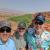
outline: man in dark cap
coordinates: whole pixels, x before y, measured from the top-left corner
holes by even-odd
[[[0,21],[0,50],[16,50],[15,44],[13,39],[11,37],[11,26],[10,22],[6,21]]]
[[[17,50],[25,50],[26,48],[25,49],[26,45],[25,35],[26,29],[26,23],[21,21],[21,22],[18,23],[17,31],[15,33],[15,40],[14,38],[15,41]]]
[[[28,36],[27,38],[29,43],[28,44],[28,49],[31,50],[48,50],[50,43],[50,33],[44,29],[45,17],[46,16],[44,16],[39,13],[34,19],[34,22],[33,22],[35,30],[35,36]]]

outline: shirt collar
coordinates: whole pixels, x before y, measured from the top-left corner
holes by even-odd
[[[1,39],[0,40],[0,45],[3,45],[9,42],[10,38],[9,38],[6,43],[3,43]]]
[[[1,39],[0,40],[0,45],[3,45],[3,43]]]

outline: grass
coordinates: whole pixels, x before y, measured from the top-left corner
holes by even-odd
[[[17,22],[18,22],[22,21],[25,22],[28,26],[30,22],[31,24],[32,18],[32,14],[24,14],[26,15],[18,16],[11,17],[7,20],[9,20]]]
[[[11,17],[7,20],[9,20],[17,22],[24,21],[28,26],[30,22],[31,24],[32,18],[32,14],[24,14],[26,15],[16,16]],[[50,20],[46,20],[47,23],[50,23]]]

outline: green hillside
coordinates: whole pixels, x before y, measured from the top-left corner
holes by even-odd
[[[11,20],[17,22],[23,21],[23,22],[27,23],[27,26],[32,20],[32,14],[24,14],[26,15],[18,16],[14,16],[9,18],[8,20]]]
[[[33,18],[32,19],[32,14],[24,14],[26,15],[16,16],[11,17],[7,20],[11,20],[16,22],[23,21],[27,23],[30,23]],[[50,23],[50,20],[46,20],[47,23]]]

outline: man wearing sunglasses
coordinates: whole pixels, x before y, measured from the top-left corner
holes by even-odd
[[[45,17],[39,13],[34,19],[34,22],[33,22],[35,30],[34,30],[35,32],[35,36],[31,35],[33,36],[28,36],[27,38],[29,43],[28,44],[29,50],[48,50],[50,43],[50,33],[44,29]]]
[[[25,50],[26,48],[25,49],[26,45],[25,37],[26,27],[26,23],[22,21],[20,22],[19,23],[17,29],[17,31],[15,33],[15,41],[17,50]]]
[[[16,50],[15,44],[13,39],[11,37],[11,24],[7,21],[0,21],[0,50]]]

